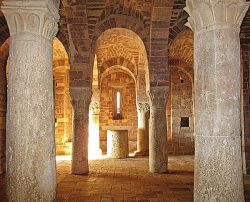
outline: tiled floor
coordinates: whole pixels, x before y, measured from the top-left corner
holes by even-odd
[[[65,160],[59,161],[57,165],[58,169],[58,174],[57,178],[58,182],[57,193],[57,201],[81,202],[117,202],[121,201],[132,202],[175,202],[179,201],[188,202],[193,200],[193,156],[180,156],[178,157],[170,157],[169,162],[169,174],[152,174],[148,172],[148,158],[131,158],[120,160],[107,159],[95,160],[90,161],[90,174],[86,175],[78,176],[70,174],[70,161]],[[250,201],[250,177],[246,176],[245,179],[246,201]],[[0,179],[0,201],[6,201],[5,197],[4,182],[4,175]]]

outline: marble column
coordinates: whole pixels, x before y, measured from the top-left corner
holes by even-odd
[[[150,107],[149,103],[141,102],[140,101],[137,105],[138,124],[137,139],[137,150],[135,153],[136,156],[147,156],[149,153],[149,136],[148,115]]]
[[[167,172],[168,155],[167,144],[167,136],[166,113],[166,101],[168,93],[168,88],[167,86],[163,86],[161,87],[151,87],[149,92],[150,108],[149,141],[149,168],[150,172],[163,173]]]
[[[72,100],[73,112],[73,123],[72,152],[72,166],[71,170],[72,174],[85,174],[89,172],[88,159],[88,136],[89,114],[89,106],[91,99],[91,89],[89,88],[71,88],[70,91],[71,96]]]
[[[102,155],[102,151],[100,148],[100,142],[99,125],[99,121],[100,107],[100,103],[97,101],[93,101],[90,103],[89,112],[89,157],[92,158],[97,158],[101,156]]]
[[[52,40],[57,32],[57,23],[59,19],[58,11],[59,9],[59,1],[22,1],[14,0],[12,1],[4,1],[1,8],[6,18],[9,28],[11,37],[10,41],[8,77],[7,112],[6,147],[6,155],[7,169],[6,173],[7,183],[7,195],[9,201],[54,201],[56,196],[56,172],[55,149],[54,124],[53,76],[52,61]]]
[[[242,168],[240,114],[240,42],[239,35],[241,23],[248,9],[248,3],[244,0],[237,0],[231,1],[225,0],[217,1],[219,0],[201,1],[187,0],[187,7],[184,9],[189,13],[188,26],[194,31],[194,65],[195,77],[194,81],[195,91],[195,165],[194,188],[194,201],[217,201],[226,202],[244,201]]]

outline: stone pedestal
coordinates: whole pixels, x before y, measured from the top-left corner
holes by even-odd
[[[103,130],[107,130],[107,155],[112,158],[127,158],[129,155],[128,136],[128,130],[131,130],[131,127],[125,126],[108,126],[106,127],[102,127]]]
[[[100,148],[100,144],[99,125],[99,115],[100,111],[99,102],[95,101],[97,102],[93,101],[95,102],[91,102],[89,109],[89,158],[94,159],[99,157],[102,155],[102,151]]]
[[[186,10],[190,15],[188,26],[194,31],[194,37],[195,85],[195,129],[196,133],[195,138],[195,154],[194,201],[226,201],[230,202],[239,201],[244,201],[241,146],[241,140],[240,135],[241,131],[240,124],[240,42],[239,38],[240,26],[244,16],[248,8],[248,4],[243,0],[233,1],[221,0],[223,1],[212,0],[208,2],[188,0]]]
[[[6,142],[7,168],[6,174],[7,182],[7,193],[9,201],[54,201],[56,197],[56,165],[55,156],[54,117],[53,83],[52,60],[52,40],[57,32],[57,22],[59,18],[58,12],[59,6],[59,1],[21,1],[3,1],[2,10],[6,18],[10,32],[9,68],[8,77],[8,94],[7,98],[8,102],[7,115],[7,138]]]
[[[107,155],[112,158],[127,158],[129,154],[128,147],[128,131],[126,130],[108,130],[107,133],[107,142],[108,140],[107,147]]]
[[[167,86],[165,87],[151,87],[149,94],[150,100],[150,115],[149,138],[149,168],[150,172],[163,173],[167,172],[168,157],[167,144],[167,136],[166,113],[166,100],[168,92],[168,88]]]
[[[141,102],[137,104],[138,119],[138,123],[137,140],[137,150],[134,154],[136,155],[134,156],[147,156],[149,153],[149,136],[148,115],[150,107],[148,103],[143,103]]]
[[[89,172],[88,159],[88,135],[89,113],[89,107],[91,96],[91,90],[88,88],[71,88],[70,91],[72,99],[73,113],[73,131],[72,152],[72,166],[71,170],[72,174],[85,174]]]

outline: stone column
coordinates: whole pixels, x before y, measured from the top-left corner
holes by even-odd
[[[2,10],[6,18],[9,28],[11,37],[10,39],[8,83],[7,110],[7,126],[6,155],[7,169],[6,173],[7,183],[7,193],[9,201],[54,201],[56,196],[56,172],[55,149],[54,124],[53,76],[52,61],[52,40],[57,32],[57,23],[59,19],[58,11],[59,7],[59,1],[26,1],[14,0],[12,1],[3,1]]]
[[[89,147],[89,157],[92,158],[97,158],[101,156],[102,155],[102,151],[100,148],[100,144],[99,125],[99,121],[100,107],[100,103],[96,101],[92,101],[89,108]]]
[[[139,102],[137,105],[138,122],[137,141],[137,150],[135,153],[136,156],[144,156],[148,155],[149,151],[149,133],[148,128],[149,130],[148,123],[148,119],[147,115],[149,112],[150,107],[148,103]]]
[[[72,157],[72,174],[85,174],[89,172],[88,159],[88,135],[89,113],[89,106],[91,98],[91,89],[89,88],[71,88],[70,91],[72,100],[73,112],[73,124]]]
[[[187,0],[187,4],[186,11],[190,14],[188,26],[194,31],[194,65],[195,73],[195,129],[196,133],[195,138],[195,160],[194,193],[194,201],[222,201],[232,202],[239,201],[244,201],[242,168],[241,141],[240,135],[241,131],[240,124],[240,42],[239,38],[240,26],[243,19],[248,8],[248,3],[244,0],[237,0],[231,1],[225,0],[217,1],[219,0],[201,1]]]
[[[150,110],[149,143],[149,168],[150,172],[162,173],[167,172],[168,155],[167,146],[167,136],[166,113],[166,100],[168,92],[168,87],[166,86],[162,86],[164,87],[151,87],[149,94],[150,102]]]

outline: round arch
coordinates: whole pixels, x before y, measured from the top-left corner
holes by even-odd
[[[141,52],[139,59],[139,60],[143,61],[144,65],[140,67],[137,67],[136,73],[138,72],[138,68],[144,68],[145,76],[143,79],[145,79],[146,87],[146,89],[149,89],[149,72],[148,61],[148,57],[146,49],[145,44],[139,35],[134,32],[134,31],[124,28],[111,28],[99,34],[98,41],[103,39],[105,35],[110,35],[113,33],[114,35],[118,33],[121,34],[125,34],[131,37],[137,44],[138,42],[140,52]],[[97,44],[96,42],[94,52],[96,52],[96,44]],[[118,64],[120,65],[119,62]],[[123,64],[122,66],[124,66]]]
[[[62,29],[59,29],[59,30],[56,37],[61,43],[64,47],[65,51],[66,53],[67,51],[67,55],[70,56],[69,43],[65,33]]]
[[[145,44],[150,41],[147,33],[144,27],[144,24],[136,18],[135,18],[131,16],[126,16],[126,18],[122,15],[117,14],[115,15],[107,16],[105,19],[97,23],[96,28],[95,26],[92,42],[92,48],[94,48],[98,39],[102,34],[104,32],[110,29],[121,28],[125,29],[130,30],[140,37],[140,38]]]
[[[67,155],[71,154],[72,142],[71,144],[72,134],[72,110],[71,99],[69,91],[69,72],[70,68],[69,57],[66,48],[59,38],[55,37],[53,41],[53,74],[54,82],[55,116],[55,128],[56,150],[56,155]]]
[[[106,70],[112,66],[118,66],[125,67],[132,73],[134,78],[137,76],[137,70],[135,64],[132,63],[132,62],[125,58],[121,57],[117,57],[115,58],[111,58],[108,60],[102,63],[102,65],[100,69],[100,74],[104,73]]]
[[[103,79],[107,77],[108,76],[113,73],[122,72],[132,77],[134,81],[135,85],[136,83],[136,79],[133,73],[126,67],[118,65],[113,65],[115,66],[112,66],[106,69],[105,70],[101,75],[100,80],[100,86],[101,86]]]
[[[193,51],[194,43],[193,32],[190,30],[185,30],[185,31],[179,34],[174,40],[171,44],[169,52],[169,56],[170,60],[176,60],[180,61],[180,60],[185,63],[186,63],[187,66],[193,66]]]

